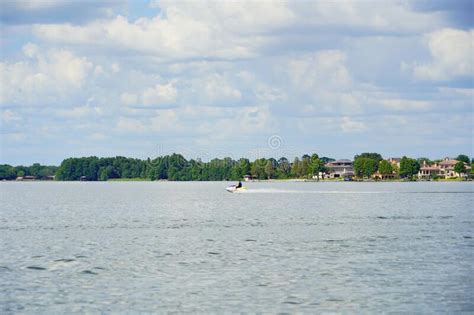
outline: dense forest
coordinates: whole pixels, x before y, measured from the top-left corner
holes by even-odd
[[[141,179],[156,180],[197,181],[240,180],[247,174],[257,179],[276,179],[311,178],[327,171],[325,164],[335,160],[327,157],[320,157],[316,154],[299,156],[290,161],[283,156],[277,160],[273,158],[261,158],[254,161],[244,158],[234,160],[230,158],[214,159],[208,162],[193,159],[187,160],[181,154],[173,154],[145,160],[122,157],[99,158],[94,156],[90,157],[72,158],[65,159],[60,166],[44,166],[36,163],[31,166],[13,166],[6,164],[0,165],[0,180],[12,180],[18,177],[32,176],[38,179],[50,179],[54,175],[56,180],[75,181],[75,180],[104,181],[114,179]],[[354,157],[354,171],[356,176],[362,178],[368,178],[377,172],[381,174],[394,174],[401,178],[409,178],[416,175],[422,163],[432,164],[436,162],[425,158],[414,159],[406,157],[401,159],[399,168],[385,160],[377,153],[363,153]],[[460,155],[455,159],[468,163],[472,162],[468,156]]]

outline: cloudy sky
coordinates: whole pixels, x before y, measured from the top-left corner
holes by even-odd
[[[403,155],[436,158],[464,153],[473,156],[474,88],[474,1],[257,1],[157,1],[1,0],[1,29],[0,90],[1,130],[1,163],[28,164],[35,162],[59,164],[62,159],[72,156],[111,156],[122,155],[141,158],[179,152],[189,158],[218,156],[247,157],[293,156],[314,152],[336,158],[351,158],[357,153],[368,151],[381,153],[386,157]]]

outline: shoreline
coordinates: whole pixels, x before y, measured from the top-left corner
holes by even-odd
[[[311,180],[309,179],[276,179],[260,180],[242,181],[243,184],[248,183],[272,183],[291,182],[314,183],[389,183],[402,182],[406,183],[423,182],[474,182],[474,179],[461,179],[456,178],[452,179],[444,179],[422,180],[417,179],[415,180],[398,179],[386,180],[361,180],[353,180],[347,181],[339,179]],[[39,182],[43,183],[76,182],[99,183],[103,183],[110,182],[108,183],[133,182],[235,182],[239,180],[223,180],[207,181],[189,180],[185,181],[169,180],[154,180],[138,178],[122,178],[118,179],[112,179],[105,181],[69,180],[43,180],[39,179],[35,180],[0,180],[0,182],[7,182],[26,183]]]

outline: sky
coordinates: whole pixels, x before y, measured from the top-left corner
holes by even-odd
[[[474,155],[474,1],[401,0],[390,1],[158,1],[1,0],[0,5],[0,119],[1,126],[0,163],[19,164],[59,164],[64,158],[86,156],[122,156],[145,158],[178,152],[187,158],[240,157],[256,158],[285,156],[289,158],[314,153],[335,158],[351,158],[360,152],[379,152],[386,158],[401,156],[439,158],[461,154]]]

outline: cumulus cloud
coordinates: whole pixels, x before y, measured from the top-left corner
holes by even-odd
[[[291,46],[285,45],[289,40],[302,35],[301,30],[306,28],[308,39],[343,29],[349,32],[359,33],[370,32],[376,34],[392,33],[396,34],[426,31],[439,24],[440,16],[432,12],[416,12],[396,1],[387,1],[380,5],[364,2],[340,2],[318,1],[314,2],[262,1],[201,1],[197,2],[181,1],[160,1],[152,3],[152,7],[159,8],[161,13],[154,17],[143,17],[133,21],[122,15],[118,15],[108,19],[97,20],[82,26],[69,24],[40,24],[33,27],[34,34],[42,39],[58,43],[80,45],[94,45],[99,48],[139,53],[153,56],[154,60],[160,62],[197,58],[232,59],[250,58],[262,54],[263,50],[278,44],[281,49],[291,50]]]
[[[31,44],[24,45],[23,51],[27,59],[16,63],[0,62],[0,79],[3,86],[0,92],[0,104],[9,103],[25,105],[34,105],[40,102],[45,102],[57,100],[59,96],[67,94],[72,90],[80,89],[93,66],[93,65],[86,57],[79,57],[70,51],[62,49],[51,49],[46,52],[42,52],[38,46]]]
[[[171,81],[165,84],[157,84],[151,87],[145,88],[139,93],[132,93],[126,92],[121,94],[120,97],[121,103],[127,106],[138,105],[150,106],[154,106],[169,105],[175,103],[178,95],[178,91],[175,85],[176,81]]]
[[[214,102],[227,101],[240,100],[242,95],[239,90],[231,86],[223,76],[216,74],[211,74],[205,81],[204,90],[207,96],[209,101]]]
[[[173,103],[175,101],[178,94],[177,90],[174,85],[174,81],[163,85],[159,84],[156,85],[143,91],[142,96],[142,101],[144,105],[160,105]]]
[[[474,30],[461,30],[446,28],[427,35],[427,44],[432,57],[432,61],[428,63],[424,63],[414,66],[414,74],[416,78],[425,80],[444,81],[450,80],[457,77],[470,76],[474,76]]]
[[[295,94],[300,96],[295,99],[304,102],[311,102],[309,106],[320,111],[329,112],[342,112],[346,114],[360,112],[362,103],[365,97],[365,93],[361,93],[359,90],[367,89],[366,85],[354,81],[346,63],[346,54],[338,50],[323,50],[311,54],[307,54],[290,60],[287,67],[288,75]]]
[[[346,56],[344,52],[336,50],[330,50],[326,51],[321,51],[295,59],[290,61],[288,67],[289,72],[292,82],[296,86],[308,89],[327,89],[340,90],[351,87],[352,81],[348,70],[345,64]]]

